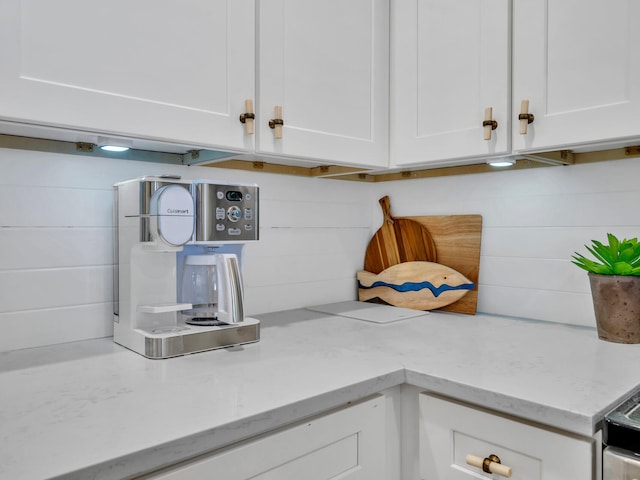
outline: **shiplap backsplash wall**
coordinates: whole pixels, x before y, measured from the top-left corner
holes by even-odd
[[[356,298],[354,271],[361,268],[365,247],[382,220],[377,199],[386,194],[391,196],[393,213],[398,216],[482,213],[483,219],[479,298],[479,311],[498,314],[591,326],[594,322],[587,276],[568,261],[571,254],[593,238],[604,238],[608,231],[627,237],[640,235],[640,188],[636,182],[640,174],[640,162],[633,159],[583,165],[371,184],[259,174],[202,167],[186,167],[0,149],[0,351],[106,336],[112,334],[112,183],[148,174],[175,173],[188,178],[209,178],[224,181],[255,182],[261,186],[261,212],[260,241],[245,247],[244,275],[248,313],[255,314]]]
[[[355,271],[362,266],[362,256],[371,233],[371,214],[368,185],[331,180],[298,178],[200,167],[176,166],[4,149],[0,149],[0,337],[0,352],[44,345],[112,335],[112,200],[112,185],[116,182],[145,175],[172,173],[188,178],[208,178],[221,181],[256,182],[261,188],[260,242],[245,246],[244,276],[247,314],[255,314],[355,298]]]
[[[438,178],[375,184],[377,198],[388,193],[391,197],[393,214],[397,216],[459,214],[481,214],[483,218],[478,310],[482,312],[595,327],[595,322],[587,274],[569,262],[575,250],[587,254],[584,244],[589,244],[591,239],[606,240],[606,233],[610,232],[622,237],[640,237],[640,159],[625,159],[616,161],[589,164]],[[381,214],[374,208],[374,225],[381,223]]]

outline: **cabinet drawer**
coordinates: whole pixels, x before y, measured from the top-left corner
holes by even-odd
[[[385,480],[385,434],[386,422],[385,397],[381,395],[352,406],[309,420],[301,424],[258,437],[254,439],[139,478],[139,480],[199,480],[207,478],[230,480],[270,480],[302,478],[309,480],[326,480],[336,478],[354,480]]]
[[[537,427],[495,414],[425,394],[420,394],[420,479],[427,480],[495,479],[506,478],[496,474],[484,473],[482,469],[466,464],[467,454],[482,458],[497,455],[503,465],[512,468],[511,480],[556,480],[579,479],[584,480],[593,478],[593,439],[567,435]]]

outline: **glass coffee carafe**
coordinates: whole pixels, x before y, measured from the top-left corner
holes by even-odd
[[[210,320],[215,320],[217,315],[218,303],[217,255],[186,255],[183,272],[181,290],[181,302],[192,304],[192,309],[183,311],[184,314],[194,317],[194,323],[202,324],[203,321]]]

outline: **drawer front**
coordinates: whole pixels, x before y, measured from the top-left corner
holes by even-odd
[[[502,465],[511,468],[511,480],[558,480],[577,479],[586,480],[594,478],[593,458],[594,442],[590,439],[562,434],[520,422],[470,407],[425,394],[420,395],[420,475],[421,480],[462,480],[487,478],[492,479],[506,478],[497,474],[486,473],[479,467],[467,464],[467,455],[483,458],[493,455],[499,457]]]
[[[138,480],[198,480],[209,479],[232,480],[286,480],[290,479],[323,480],[335,479],[348,480],[385,480],[386,465],[385,448],[386,443],[385,433],[386,423],[385,396],[380,395],[354,405],[259,438],[138,478]]]

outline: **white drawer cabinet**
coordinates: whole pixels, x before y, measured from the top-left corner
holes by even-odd
[[[594,439],[566,435],[463,405],[422,393],[419,400],[420,422],[420,479],[425,480],[455,480],[487,478],[494,479],[505,478],[495,474],[484,473],[482,469],[466,464],[467,454],[482,458],[497,455],[503,465],[512,468],[512,480],[588,480],[594,478]]]
[[[200,480],[206,478],[214,478],[222,480],[287,480],[291,479],[322,480],[337,478],[348,480],[386,480],[386,414],[385,397],[380,395],[371,399],[300,424],[196,459],[140,478],[146,480]]]

